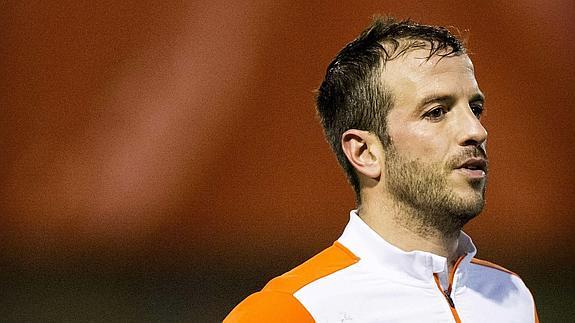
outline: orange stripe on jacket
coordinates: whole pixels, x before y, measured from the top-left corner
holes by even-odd
[[[331,246],[294,269],[270,281],[260,292],[253,294],[240,303],[225,319],[223,323],[250,322],[314,322],[313,318],[305,308],[292,294],[306,285],[321,278],[347,267],[357,262],[359,258],[337,241]]]
[[[488,261],[475,258],[474,257],[471,261],[471,263],[488,267],[502,271],[515,276],[519,277],[517,274],[501,266],[495,264]]]

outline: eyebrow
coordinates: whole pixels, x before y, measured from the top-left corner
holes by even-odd
[[[484,101],[485,103],[485,95],[481,92],[479,92],[475,94],[470,98],[469,102],[478,102],[478,101],[483,103]]]
[[[423,98],[420,102],[419,107],[422,108],[427,105],[431,103],[438,102],[447,102],[454,101],[454,97],[450,95],[442,95],[432,94]]]
[[[448,102],[446,103],[454,102],[455,100],[454,96],[450,95],[440,95],[435,93],[424,97],[418,105],[418,110],[422,110],[426,106],[432,103],[437,102]],[[485,96],[482,92],[478,92],[470,97],[469,102],[481,102],[481,103],[485,102]]]

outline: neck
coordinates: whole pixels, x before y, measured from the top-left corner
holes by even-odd
[[[384,239],[388,242],[407,252],[417,250],[433,253],[447,258],[448,266],[450,271],[460,255],[458,252],[458,241],[460,230],[449,232],[444,232],[420,221],[417,212],[397,203],[390,201],[390,203],[379,203],[375,204],[364,203],[359,207],[358,212],[363,221]]]

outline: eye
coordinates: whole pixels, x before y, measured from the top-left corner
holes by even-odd
[[[442,106],[438,106],[430,110],[424,114],[424,117],[431,120],[435,121],[439,120],[444,117],[444,116],[447,112],[446,108]]]
[[[471,104],[470,107],[475,116],[478,118],[482,115],[484,108],[482,104]]]

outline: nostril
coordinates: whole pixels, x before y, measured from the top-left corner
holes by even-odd
[[[480,146],[480,144],[477,140],[471,139],[469,139],[467,140],[462,143],[462,146]]]

